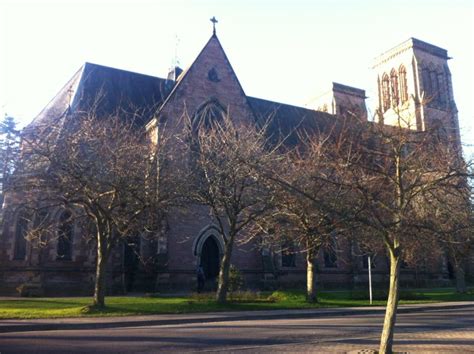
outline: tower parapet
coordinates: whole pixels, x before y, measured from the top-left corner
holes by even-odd
[[[334,82],[331,85],[331,89],[312,100],[308,105],[308,107],[316,110],[325,112],[336,115],[344,115],[357,117],[358,119],[367,120],[367,111],[365,101],[366,97],[365,90]]]
[[[414,38],[410,39],[376,57],[373,68],[377,76],[379,121],[383,119],[384,124],[394,125],[399,124],[415,130],[426,130],[436,127],[440,127],[460,145],[460,137],[457,110],[453,93],[451,75],[448,65],[449,56],[447,50]]]

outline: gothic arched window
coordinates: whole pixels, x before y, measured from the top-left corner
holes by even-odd
[[[28,225],[28,218],[24,212],[20,212],[18,215],[15,230],[15,235],[14,258],[16,260],[24,260],[26,255],[26,248],[27,242],[26,238]]]
[[[216,99],[211,99],[200,106],[197,111],[193,118],[192,124],[193,132],[197,132],[202,127],[209,129],[213,123],[221,121],[224,117],[226,113],[225,109],[222,106]]]
[[[408,99],[408,94],[407,81],[406,70],[405,68],[402,64],[399,69],[399,74],[400,94],[400,99],[402,103],[406,102]]]
[[[391,88],[392,105],[397,106],[398,106],[399,102],[399,92],[398,75],[395,69],[392,69],[391,74],[390,72]]]
[[[73,236],[74,226],[71,219],[72,215],[68,210],[62,213],[59,221],[60,221],[58,233],[57,252],[57,260],[72,260],[72,252]]]
[[[191,124],[190,134],[191,156],[191,164],[195,165],[196,159],[200,152],[199,136],[199,132],[202,128],[205,131],[209,130],[215,123],[223,120],[226,114],[226,112],[220,104],[217,99],[210,99],[202,104],[197,110],[192,119]]]
[[[382,107],[384,112],[388,110],[390,107],[390,80],[388,75],[384,74],[382,78]]]

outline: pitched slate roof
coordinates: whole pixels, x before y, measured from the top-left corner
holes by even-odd
[[[136,119],[138,125],[144,125],[150,120],[168,95],[173,87],[174,83],[173,81],[151,76],[108,67],[95,64],[86,63],[83,71],[82,78],[80,82],[71,108],[76,112],[87,111],[96,104],[96,114],[103,115],[108,115],[117,113],[129,119]]]
[[[68,112],[85,112],[95,105],[97,114],[102,115],[109,115],[117,113],[126,119],[134,119],[137,125],[143,126],[150,121],[172,92],[177,82],[161,78],[118,69],[90,63],[86,63],[68,82],[56,96],[34,120],[31,124],[31,127],[43,121],[59,124],[60,118]],[[332,115],[327,113],[253,97],[247,97],[248,102],[258,122],[262,123],[269,120],[269,131],[277,138],[285,137],[288,143],[292,144],[297,142],[298,131],[316,132],[322,131],[327,124],[336,118]]]
[[[94,106],[97,115],[110,115],[119,114],[126,119],[133,119],[137,125],[144,125],[149,121],[173,88],[174,81],[90,63],[86,63],[68,82],[46,107],[40,113],[31,124],[33,126],[42,122],[56,122],[68,112],[87,112]]]
[[[272,134],[275,139],[285,139],[286,143],[292,145],[298,143],[298,133],[305,132],[311,134],[325,131],[329,125],[334,122],[335,116],[325,112],[317,111],[296,106],[252,97],[248,97],[249,103],[253,110],[257,120],[261,124],[268,122],[268,131]]]

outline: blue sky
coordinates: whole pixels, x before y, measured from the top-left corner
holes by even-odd
[[[411,37],[415,37],[446,49],[453,59],[449,61],[462,131],[463,141],[467,144],[474,144],[474,111],[472,107],[473,90],[474,2],[470,0],[329,0],[217,1],[85,0],[80,1],[0,0],[0,114],[8,113],[26,124],[41,110],[73,74],[86,61],[162,77],[166,74],[176,54],[182,68],[190,65],[212,33],[211,16],[218,18],[217,33],[247,95],[294,104],[302,105],[326,89],[330,82],[334,81],[365,89],[369,97],[368,106],[372,111],[375,103],[375,76],[371,69],[373,57]]]

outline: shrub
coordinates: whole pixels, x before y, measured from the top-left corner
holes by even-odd
[[[207,293],[192,293],[189,298],[190,298],[190,302],[194,302],[195,301],[200,302],[204,302],[211,301],[215,299],[215,293],[209,292],[205,292]]]
[[[263,296],[262,296],[260,292],[251,291],[247,290],[248,291],[238,291],[231,293],[231,295],[232,301],[237,302],[268,302],[267,298]]]
[[[273,302],[277,302],[284,301],[288,300],[288,294],[282,291],[274,291],[271,295],[267,297],[267,300]]]
[[[242,289],[244,284],[244,281],[241,272],[233,265],[231,265],[229,271],[229,292],[231,295],[236,292]]]

